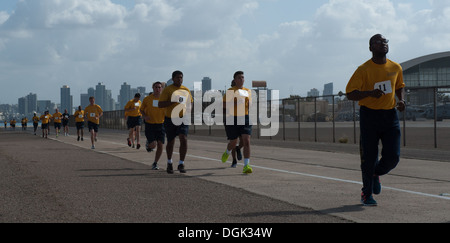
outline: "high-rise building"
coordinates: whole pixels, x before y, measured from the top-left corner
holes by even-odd
[[[19,114],[22,114],[23,115],[28,113],[28,106],[27,99],[26,97],[22,97],[18,99],[18,106]]]
[[[71,114],[73,113],[73,98],[71,94],[70,93],[70,88],[68,85],[64,85],[61,89],[61,110],[62,114],[67,108],[68,113]]]
[[[106,111],[106,109],[104,109],[106,104],[106,95],[107,97],[106,91],[106,87],[103,83],[99,83],[96,85],[95,92],[95,103],[101,107],[102,107],[102,109]]]
[[[89,87],[91,88],[88,88],[88,98],[91,97],[95,97],[95,89],[93,87]]]
[[[37,111],[37,95],[35,94],[30,93],[30,94],[26,96],[27,100],[27,107],[28,109],[27,114],[33,113]]]
[[[37,111],[37,95],[35,94],[30,93],[30,94],[24,97],[19,98],[18,101],[18,112],[23,115],[29,115],[29,114]]]
[[[83,109],[89,105],[89,96],[90,98],[89,94],[80,94],[80,105],[82,108]]]
[[[323,96],[327,96],[329,97],[324,97],[324,100],[326,100],[330,103],[334,102],[333,101],[333,96],[332,98],[333,92],[333,83],[329,83],[324,85]]]
[[[125,82],[121,85],[119,100],[119,106],[123,108],[124,107],[125,107],[127,103],[131,98],[131,86]]]
[[[208,77],[204,77],[202,80],[202,91],[203,95],[206,91],[208,91],[212,89],[212,79]]]
[[[312,89],[311,90],[307,92],[307,97],[318,97],[320,94],[319,90],[318,90],[314,88]]]

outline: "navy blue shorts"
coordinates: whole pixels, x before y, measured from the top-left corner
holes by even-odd
[[[128,129],[131,129],[136,127],[137,126],[141,126],[142,124],[142,120],[141,116],[135,117],[129,116],[127,119],[127,125]]]
[[[164,145],[165,141],[165,138],[166,134],[164,126],[164,124],[153,124],[145,123],[145,134],[148,142],[151,143],[155,141],[161,141]]]
[[[245,124],[243,125],[237,125],[238,123],[238,118],[234,116],[234,120],[232,124],[230,125],[225,125],[225,129],[228,141],[229,140],[234,140],[238,138],[240,138],[238,137],[245,134],[251,136],[252,132],[252,126],[248,115],[246,115],[245,118]]]
[[[171,119],[172,118],[165,117],[164,125],[168,142],[170,142],[174,139],[181,134],[186,135],[187,137],[189,130],[189,125],[182,124],[178,126],[174,125]]]
[[[97,133],[98,132],[99,124],[98,124],[88,121],[88,128],[90,133],[92,129],[93,130],[95,130],[93,131]]]
[[[76,122],[76,126],[77,130],[80,130],[84,128],[85,123],[83,122]]]

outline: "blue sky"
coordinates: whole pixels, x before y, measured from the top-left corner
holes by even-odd
[[[167,81],[172,71],[178,69],[185,73],[185,85],[192,89],[193,83],[207,76],[212,78],[215,90],[227,87],[234,71],[245,70],[248,87],[252,80],[266,80],[270,88],[280,90],[281,96],[298,95],[305,96],[310,89],[315,88],[322,92],[324,83],[334,82],[334,93],[345,89],[345,85],[357,66],[369,59],[368,40],[373,34],[381,33],[391,40],[389,58],[400,63],[423,55],[450,50],[450,42],[450,1],[440,0],[266,0],[65,0],[1,0],[0,5],[0,81],[3,87],[0,92],[0,103],[17,103],[17,99],[32,92],[37,94],[39,99],[50,99],[59,104],[59,89],[64,85],[70,85],[75,105],[79,105],[79,93],[84,93],[99,82],[103,82],[116,100],[122,82],[128,82],[132,87],[143,86],[150,88],[153,81]]]

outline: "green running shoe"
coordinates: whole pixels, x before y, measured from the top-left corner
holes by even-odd
[[[228,155],[226,151],[225,151],[222,156],[222,160],[221,158],[222,163],[226,163],[228,159],[229,155],[229,153]]]
[[[251,169],[250,165],[246,165],[245,167],[244,165],[243,172],[245,174],[251,174],[252,172],[252,167]]]

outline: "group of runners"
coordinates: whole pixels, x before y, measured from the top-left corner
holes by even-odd
[[[372,53],[372,58],[359,67],[348,82],[346,89],[347,99],[360,102],[360,145],[362,180],[363,184],[361,199],[362,204],[368,206],[377,206],[373,196],[381,193],[381,187],[380,176],[386,175],[398,165],[400,158],[400,143],[401,133],[397,110],[404,111],[406,107],[404,96],[405,85],[401,66],[385,57],[389,51],[388,41],[381,33],[372,37],[369,42],[369,49]],[[146,146],[147,152],[156,149],[155,157],[152,169],[158,170],[158,163],[167,137],[166,151],[167,155],[167,172],[173,174],[173,152],[176,136],[180,141],[178,169],[180,173],[187,173],[184,164],[187,151],[187,137],[190,125],[179,121],[191,110],[193,99],[189,89],[182,85],[183,81],[183,74],[180,70],[172,73],[173,84],[165,88],[163,83],[157,82],[152,85],[153,92],[141,102],[139,93],[124,106],[129,134],[127,141],[128,146],[133,147],[140,148],[140,130],[142,123],[145,123]],[[252,124],[249,118],[249,109],[252,104],[251,91],[244,87],[244,72],[239,71],[234,74],[231,88],[227,91],[223,98],[225,127],[228,143],[221,159],[225,163],[231,154],[233,158],[232,167],[236,167],[237,159],[242,159],[241,147],[243,148],[244,168],[242,172],[248,174],[253,172],[250,163],[250,141],[252,130]],[[90,97],[90,105],[83,110],[80,106],[75,114],[79,139],[83,140],[82,130],[84,122],[84,118],[88,118],[88,124],[91,135],[92,148],[95,148],[94,144],[98,130],[99,120],[103,113],[102,109],[96,104],[94,97]],[[39,119],[42,123],[43,136],[47,137],[49,120],[53,120],[58,135],[61,121],[65,121],[65,116],[57,111],[52,116],[47,111]],[[381,140],[382,145],[381,158],[379,158],[378,144]],[[39,121],[35,116],[33,122]],[[225,110],[228,106],[232,109]]]
[[[59,112],[59,109],[55,109],[55,113],[51,114],[48,110],[43,113],[39,118],[35,112],[33,117],[32,117],[34,132],[35,136],[36,134],[39,123],[40,121],[41,123],[42,135],[43,138],[47,138],[50,133],[50,124],[53,120],[56,137],[58,137],[61,132],[61,128],[63,129],[64,135],[64,136],[68,136],[69,134],[69,129],[68,125],[70,116],[66,108],[64,112],[64,113]]]
[[[173,152],[176,138],[178,137],[180,143],[179,152],[180,156],[177,168],[180,173],[186,173],[185,162],[188,146],[188,141],[189,123],[184,121],[186,114],[190,114],[192,107],[193,99],[189,89],[182,85],[183,81],[183,73],[180,71],[174,71],[172,75],[173,84],[165,88],[165,83],[157,82],[153,83],[152,88],[152,92],[140,102],[140,93],[135,94],[134,98],[128,102],[124,108],[129,134],[127,141],[128,146],[139,149],[141,147],[140,140],[140,132],[142,124],[145,123],[146,150],[150,152],[156,149],[154,161],[152,165],[152,170],[159,170],[158,163],[161,157],[166,140],[167,167],[166,171],[170,174],[174,173],[173,163]],[[227,117],[232,117],[232,123],[225,124],[225,128],[229,142],[226,151],[222,157],[222,162],[226,162],[230,153],[234,152],[232,167],[235,168],[238,160],[242,160],[242,154],[239,149],[244,147],[244,165],[243,173],[247,174],[252,173],[252,169],[249,164],[250,160],[250,139],[252,127],[249,118],[248,110],[251,105],[251,91],[243,87],[245,79],[242,70],[235,73],[231,89],[232,95],[225,95],[223,99],[225,108],[227,102],[234,103],[229,107],[234,107],[229,111],[224,111]],[[235,94],[239,94],[245,100],[242,114],[238,113],[240,109],[238,103],[234,101]],[[245,125],[237,125],[236,121],[239,117],[243,117],[246,121]],[[237,145],[238,138],[241,138],[241,144]],[[238,90],[246,92],[237,92]]]

